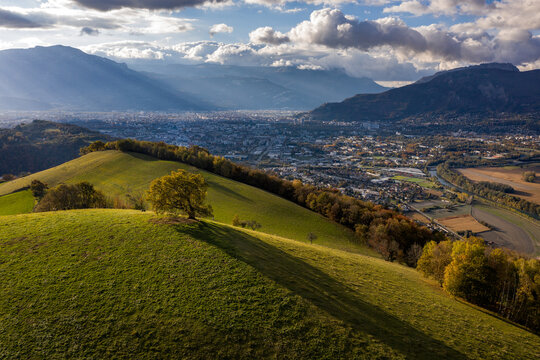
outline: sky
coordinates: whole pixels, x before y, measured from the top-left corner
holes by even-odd
[[[320,69],[341,68],[353,76],[366,76],[389,85],[406,83],[433,72],[473,64],[492,62],[509,62],[524,70],[540,69],[540,0],[307,0],[301,1],[277,0],[0,0],[0,49],[56,45],[72,46],[89,53],[132,64],[199,63],[256,66],[294,66],[299,68]]]

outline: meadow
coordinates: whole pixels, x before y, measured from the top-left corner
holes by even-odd
[[[24,213],[28,213],[32,211],[35,203],[35,200],[32,194],[29,190],[22,190],[24,191],[19,191],[4,196],[0,196],[0,215],[11,215]]]
[[[33,179],[38,179],[52,187],[62,182],[69,183],[88,181],[108,196],[125,198],[127,194],[144,194],[153,179],[168,174],[173,170],[182,169],[201,173],[209,183],[208,202],[213,207],[215,220],[225,223],[231,223],[235,213],[243,220],[255,220],[262,225],[261,231],[302,241],[307,241],[307,235],[311,232],[317,235],[316,243],[341,249],[371,254],[375,253],[357,242],[352,231],[296,204],[262,190],[177,162],[158,160],[146,155],[113,151],[104,151],[91,153],[56,167],[9,182],[0,184],[0,196],[11,193],[28,186]],[[19,205],[20,213],[29,212],[33,209]]]
[[[180,221],[154,221],[154,214],[125,210],[77,210],[0,217],[0,354],[1,358],[217,358],[418,359],[520,359],[540,357],[540,337],[484,311],[450,297],[413,269],[375,258],[240,229],[210,221],[187,223]]]

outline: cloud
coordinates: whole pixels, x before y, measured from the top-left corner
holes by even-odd
[[[434,24],[412,28],[398,18],[392,17],[382,18],[377,20],[361,21],[354,17],[343,13],[339,10],[327,8],[311,12],[310,19],[300,23],[285,34],[276,32],[270,27],[258,28],[250,34],[250,39],[253,43],[275,45],[289,43],[306,47],[320,46],[330,49],[354,49],[372,53],[384,50],[402,61],[412,61],[418,64],[438,62],[444,66],[497,61],[518,64],[534,62],[540,58],[540,38],[527,30],[516,28],[503,29],[496,33],[476,28],[472,25],[463,24],[454,26],[449,29],[441,25]]]
[[[285,43],[290,42],[290,40],[288,36],[267,26],[268,27],[261,27],[249,33],[249,37],[251,42],[256,44],[260,44],[264,43],[268,44],[277,45]]]
[[[124,8],[156,10],[173,10],[188,7],[192,7],[210,3],[218,4],[221,3],[226,2],[226,0],[154,0],[74,0],[76,3],[85,7],[101,11],[107,11]]]
[[[378,46],[386,45],[409,48],[415,51],[425,51],[427,47],[426,39],[418,32],[410,28],[403,22],[396,18],[384,18],[377,21],[359,21],[354,17],[343,14],[340,10],[327,8],[312,12],[310,19],[299,24],[288,33],[291,41],[322,45],[332,48],[354,48],[366,50]]]
[[[228,24],[222,23],[220,24],[215,24],[212,26],[211,27],[209,32],[212,37],[216,34],[219,33],[232,33],[234,30],[235,29],[231,26],[226,25]]]
[[[93,54],[115,58],[120,61],[144,59],[164,61],[170,63],[214,63],[230,65],[271,66],[277,67],[284,66],[315,70],[336,68],[345,70],[349,75],[357,77],[368,77],[384,81],[413,81],[423,76],[432,74],[436,68],[432,67],[428,70],[418,70],[411,62],[399,62],[396,58],[384,53],[375,57],[357,49],[334,51],[329,54],[325,51],[316,51],[297,47],[291,44],[271,45],[242,44],[242,43],[229,44],[213,41],[207,41],[185,42],[172,45],[161,45],[152,42],[136,41],[125,41],[86,46],[81,49]]]
[[[5,28],[20,29],[24,29],[39,28],[44,26],[37,23],[27,18],[22,15],[8,10],[0,9],[0,27]]]
[[[119,59],[141,59],[162,60],[169,56],[167,50],[158,45],[142,41],[121,41],[117,42],[96,44],[83,47],[80,49],[88,53],[100,56]]]
[[[94,29],[89,27],[83,27],[80,32],[80,35],[83,36],[83,35],[96,36],[100,34],[99,30],[98,29]]]
[[[174,17],[166,13],[135,9],[127,9],[115,10],[107,13],[70,6],[66,6],[61,0],[60,3],[48,2],[45,6],[38,8],[27,8],[11,7],[5,19],[11,19],[11,22],[3,21],[12,27],[25,28],[45,28],[49,30],[68,28],[84,29],[80,34],[87,35],[96,35],[87,31],[89,29],[98,30],[114,30],[120,33],[132,35],[155,34],[167,34],[185,32],[195,29],[192,23],[196,20]],[[2,27],[2,16],[6,11],[0,9],[0,27]],[[16,23],[13,19],[17,19]]]
[[[418,0],[408,0],[400,3],[400,4],[385,8],[382,12],[392,13],[399,12],[410,13],[418,16],[428,14],[442,15],[469,14],[481,15],[490,9],[494,8],[495,4],[489,4],[484,0],[433,0],[421,2]]]

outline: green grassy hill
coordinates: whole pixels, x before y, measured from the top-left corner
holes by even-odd
[[[128,358],[133,359],[168,358],[283,358],[316,359],[362,358],[371,359],[531,359],[540,357],[540,337],[448,296],[434,284],[423,279],[415,270],[375,258],[234,228],[211,221],[169,224],[162,220],[156,221],[153,214],[126,210],[81,210],[0,217],[0,358]]]
[[[24,213],[28,213],[32,211],[35,203],[35,200],[32,194],[29,190],[24,190],[22,191],[18,191],[4,196],[0,196],[0,215],[11,215]]]
[[[320,215],[279,197],[254,187],[237,182],[173,161],[162,161],[145,155],[115,151],[105,151],[92,153],[50,169],[13,181],[0,184],[0,196],[8,194],[28,186],[33,179],[39,179],[53,187],[61,182],[72,183],[87,180],[109,196],[123,196],[128,193],[137,194],[147,190],[152,180],[179,168],[202,173],[209,184],[208,200],[214,210],[215,220],[230,224],[234,215],[239,214],[240,218],[246,220],[254,219],[263,225],[261,231],[305,242],[309,232],[315,233],[318,237],[315,243],[347,250],[375,254],[364,246],[354,244],[353,232],[344,227],[336,224]],[[32,207],[28,208],[21,204],[16,207],[21,209],[20,213],[32,211]],[[2,212],[2,197],[0,197],[0,215]]]

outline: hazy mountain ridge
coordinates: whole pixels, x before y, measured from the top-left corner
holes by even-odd
[[[0,51],[0,109],[21,110],[25,109],[44,110],[52,108],[86,110],[197,110],[208,109],[207,105],[191,97],[168,88],[163,84],[140,73],[129,69],[126,65],[104,58],[87,54],[79,50],[63,46],[27,48]]]
[[[337,70],[303,70],[292,67],[246,67],[209,64],[191,65],[146,66],[143,72],[132,70],[127,65],[101,57],[87,54],[77,49],[64,46],[26,48],[0,51],[0,110],[39,110],[120,111],[133,110],[166,111],[234,109],[310,109],[323,102],[338,101],[357,93],[376,93],[387,89],[366,78],[357,79]]]
[[[513,67],[489,65],[466,68],[438,74],[432,77],[404,87],[390,90],[380,94],[371,94],[357,95],[342,102],[325,104],[307,114],[309,118],[316,120],[366,121],[398,121],[409,117],[450,116],[454,117],[462,115],[489,116],[500,114],[528,114],[540,112],[540,70],[520,72]]]
[[[238,66],[209,64],[189,65],[174,64],[155,68],[144,67],[148,75],[165,82],[172,87],[180,91],[193,93],[200,98],[205,99],[221,107],[237,109],[310,109],[324,102],[339,101],[358,93],[379,93],[388,89],[367,78],[354,78],[339,70],[321,70],[299,69],[295,67],[272,67]]]

